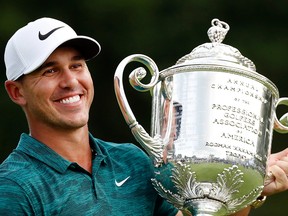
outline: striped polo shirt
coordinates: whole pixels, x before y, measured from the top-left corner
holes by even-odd
[[[95,138],[90,134],[90,143],[92,150],[93,157],[92,164],[92,174],[80,167],[77,163],[66,160],[44,144],[38,141],[26,134],[22,134],[17,147],[0,166],[0,215],[34,215],[38,216],[42,215],[49,216],[59,215],[68,216],[88,216],[93,215],[108,216],[127,216],[174,215],[178,212],[173,206],[164,201],[157,194],[151,183],[151,179],[155,175],[151,161],[143,151],[133,144],[120,144],[103,141]]]

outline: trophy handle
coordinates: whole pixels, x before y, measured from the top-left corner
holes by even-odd
[[[141,79],[146,76],[146,70],[141,67],[134,69],[129,76],[129,81],[133,88],[141,92],[147,91],[153,88],[159,81],[159,71],[157,66],[154,61],[150,58],[144,55],[139,54],[135,54],[127,57],[121,61],[116,70],[114,77],[114,85],[116,97],[120,108],[124,118],[126,122],[130,128],[133,135],[138,142],[144,149],[152,159],[156,166],[162,164],[163,141],[158,135],[151,137],[145,130],[137,121],[131,109],[129,104],[124,90],[123,83],[122,79],[124,70],[127,64],[134,61],[144,64],[151,74],[151,78],[150,83],[146,84],[141,83]]]
[[[276,113],[275,111],[275,115],[274,130],[277,131],[279,133],[288,133],[288,113],[285,113],[279,120],[277,116],[276,117]],[[277,101],[276,105],[276,109],[279,105],[283,105],[288,106],[288,98],[281,98]]]

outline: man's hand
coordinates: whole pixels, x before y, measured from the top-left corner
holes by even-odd
[[[288,189],[288,148],[286,148],[286,149],[280,152],[273,154],[271,154],[268,160],[268,167],[267,169],[268,171],[265,183],[265,186],[262,195],[267,196],[269,196],[277,193],[282,192]]]

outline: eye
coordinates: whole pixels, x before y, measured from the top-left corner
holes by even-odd
[[[83,66],[83,64],[81,63],[75,63],[71,65],[71,69],[81,69]]]
[[[51,76],[57,72],[58,71],[54,68],[48,68],[50,69],[46,69],[43,73],[42,75],[45,76]]]

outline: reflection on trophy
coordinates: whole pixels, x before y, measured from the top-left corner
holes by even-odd
[[[288,98],[279,98],[279,93],[276,86],[268,79],[256,72],[255,64],[244,56],[236,49],[221,42],[230,28],[228,24],[217,19],[212,19],[212,27],[207,31],[211,42],[203,44],[197,47],[190,53],[179,59],[175,65],[159,72],[156,64],[147,56],[138,54],[129,56],[122,60],[116,70],[114,82],[116,95],[121,111],[135,138],[149,155],[155,164],[155,178],[151,180],[155,188],[161,196],[188,215],[191,213],[195,216],[229,215],[251,204],[261,194],[264,183],[267,158],[270,154],[273,130],[283,133],[288,132],[287,121],[287,113],[279,121],[275,113],[277,106],[282,104],[288,105]],[[144,92],[150,90],[152,94],[151,130],[150,134],[138,123],[130,107],[125,94],[122,81],[123,72],[126,65],[133,61],[140,62],[145,68],[136,68],[129,76],[130,83],[136,90]],[[151,81],[147,85],[140,81],[146,76],[146,71],[151,72]]]

